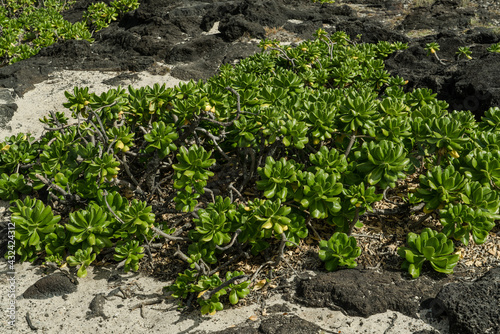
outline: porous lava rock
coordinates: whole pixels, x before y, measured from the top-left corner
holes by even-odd
[[[41,299],[68,294],[77,291],[77,280],[72,278],[68,275],[61,273],[56,273],[44,277],[40,279],[32,285],[23,293],[23,297],[27,299]]]
[[[485,111],[494,106],[500,106],[500,54],[486,51],[488,45],[500,42],[500,35],[493,33],[489,30],[481,28],[475,28],[464,34],[454,31],[448,31],[419,39],[418,43],[410,43],[408,49],[391,55],[385,60],[386,68],[391,74],[400,76],[409,81],[406,89],[411,90],[417,88],[430,88],[437,94],[437,98],[447,101],[449,105],[449,110],[470,110],[479,121]],[[466,46],[471,44],[472,60],[456,59],[457,46]],[[440,50],[437,52],[443,63],[438,62],[436,58],[426,55],[425,44],[435,42],[440,45]]]
[[[300,334],[321,333],[321,328],[313,323],[305,320],[295,315],[288,316],[286,315],[276,315],[274,316],[265,318],[262,320],[257,328],[246,324],[216,332],[212,332],[212,334],[292,334]]]
[[[500,333],[500,267],[492,269],[483,276],[474,282],[456,282],[444,285],[432,302],[432,309],[434,316],[438,317],[444,315],[448,317],[450,325],[450,333],[470,334],[485,333]]]
[[[388,271],[380,272],[369,270],[350,269],[327,273],[320,273],[306,280],[299,280],[297,288],[297,299],[306,306],[321,307],[329,307],[333,309],[341,309],[349,315],[366,317],[389,310],[400,312],[408,316],[416,317],[422,303],[430,300],[435,297],[438,292],[448,279],[434,280],[427,277],[421,277],[415,280],[407,278],[405,273]]]

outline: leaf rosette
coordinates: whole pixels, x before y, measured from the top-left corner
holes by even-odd
[[[28,185],[23,175],[16,173],[9,175],[2,173],[0,176],[0,199],[5,200],[13,200],[19,198],[19,193],[24,194],[28,194],[32,191],[32,187]]]
[[[460,166],[460,171],[472,180],[477,181],[484,185],[489,185],[495,187],[500,187],[500,151],[492,151],[490,152],[479,149],[475,149],[465,156]]]
[[[262,179],[256,182],[258,190],[264,190],[264,196],[269,199],[276,197],[282,201],[284,201],[293,195],[293,188],[297,186],[297,171],[301,169],[302,165],[295,163],[295,161],[282,158],[278,161],[275,161],[272,157],[268,156],[264,168],[260,167],[257,170]]]
[[[405,172],[409,166],[410,160],[407,156],[407,152],[402,143],[396,143],[391,141],[383,140],[379,142],[365,142],[362,147],[363,149],[363,158],[367,160],[358,164],[356,169],[365,176],[366,181],[371,185],[375,185],[378,184],[383,190],[388,186],[394,189],[396,180],[406,177]]]
[[[308,209],[312,217],[318,219],[326,218],[331,214],[341,211],[340,198],[338,195],[342,192],[343,187],[342,183],[338,182],[335,175],[329,174],[322,170],[318,170],[315,174],[308,172],[301,173],[300,181],[301,186],[295,194],[294,199],[302,205],[302,207]]]
[[[431,211],[442,207],[448,203],[458,200],[468,201],[465,194],[467,193],[469,185],[468,184],[468,179],[460,173],[456,172],[456,171],[452,164],[443,169],[441,166],[436,166],[426,173],[419,176],[420,186],[417,190],[416,196],[424,200],[426,203],[424,210]]]
[[[398,248],[398,255],[405,259],[402,265],[402,269],[407,270],[412,277],[416,278],[420,276],[424,262],[429,261],[434,270],[447,274],[453,273],[453,269],[456,265],[459,259],[459,255],[454,253],[454,246],[452,241],[447,239],[445,234],[434,231],[429,228],[425,228],[420,235],[413,233],[407,234],[407,241],[408,247],[402,247]]]
[[[69,221],[65,226],[67,231],[71,233],[70,242],[71,245],[78,245],[82,244],[84,248],[88,247],[97,252],[106,247],[111,247],[112,243],[109,238],[112,234],[113,230],[107,226],[113,222],[105,211],[96,204],[91,204],[87,210],[80,210],[69,214]]]
[[[356,238],[352,237],[348,237],[346,233],[336,232],[332,236],[328,241],[324,240],[320,241],[320,245],[319,256],[321,260],[325,262],[326,271],[333,271],[340,267],[355,268],[357,265],[355,258],[359,257],[361,253],[361,248],[357,246]]]

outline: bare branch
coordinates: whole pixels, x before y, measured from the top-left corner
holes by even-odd
[[[189,239],[181,237],[175,237],[167,234],[156,227],[155,226],[151,226],[151,229],[161,236],[170,241],[189,241]]]
[[[216,248],[222,251],[226,251],[228,249],[232,247],[238,236],[242,231],[241,229],[237,229],[234,234],[232,239],[230,243],[224,247],[219,247],[221,246],[216,245]]]
[[[66,202],[67,201],[81,201],[81,199],[78,195],[74,195],[70,193],[66,192],[66,191],[56,184],[47,179],[43,176],[37,173],[35,175],[36,179],[37,178],[50,188],[57,190],[60,194],[64,196]]]
[[[105,190],[103,190],[103,198],[106,205],[108,209],[115,218],[123,225],[127,224],[114,212],[114,211],[109,204],[107,200],[108,192]]]
[[[217,149],[226,160],[229,161],[230,159],[230,158],[222,149],[217,142],[217,141],[219,138],[210,133],[208,130],[201,128],[197,127],[196,129],[195,127],[195,131],[199,131],[203,133],[209,137],[213,142]]]
[[[241,280],[242,282],[248,278],[250,276],[246,275],[238,275],[240,276],[236,276],[226,281],[216,288],[202,295],[204,296],[200,297],[204,300],[208,300],[209,299],[215,294],[224,288],[236,281]],[[240,283],[236,283],[234,284],[238,284]]]
[[[189,263],[188,259],[189,259],[181,250],[180,252],[179,246],[177,250],[174,254],[174,256],[177,256],[182,260],[188,263]],[[206,273],[205,268],[200,267],[197,263],[192,263],[197,271],[198,271],[205,275]]]

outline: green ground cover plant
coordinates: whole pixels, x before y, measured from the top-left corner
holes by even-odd
[[[320,259],[325,262],[325,268],[329,271],[334,271],[340,266],[345,266],[349,268],[354,268],[358,265],[354,259],[361,254],[361,248],[357,247],[357,243],[355,237],[348,237],[345,233],[335,232],[329,240],[321,240],[319,246],[320,246],[319,255]]]
[[[452,241],[448,239],[443,233],[439,233],[428,228],[425,228],[420,235],[413,233],[408,233],[407,240],[408,247],[402,247],[398,249],[398,254],[405,259],[402,265],[402,269],[407,269],[410,274],[413,278],[417,278],[421,273],[422,267],[425,261],[429,261],[433,269],[442,273],[451,274],[459,259],[459,254],[453,254],[454,250],[454,245]]]
[[[438,272],[451,273],[459,257],[454,252],[454,243],[483,242],[499,218],[500,154],[498,145],[500,108],[490,108],[478,122],[469,111],[454,112],[429,89],[404,90],[405,79],[391,76],[384,68],[383,58],[405,48],[406,44],[381,42],[374,44],[359,43],[341,31],[330,35],[319,29],[314,39],[293,47],[271,40],[261,41],[262,52],[241,61],[238,65],[223,65],[217,75],[204,82],[188,82],[169,89],[159,84],[138,89],[119,87],[98,95],[81,86],[66,94],[71,119],[58,112],[41,119],[47,130],[39,140],[23,133],[0,142],[1,199],[13,200],[10,210],[17,225],[15,251],[22,261],[49,261],[77,267],[81,278],[105,250],[114,252],[114,260],[123,262],[125,271],[138,269],[153,242],[165,241],[176,250],[174,255],[184,263],[175,282],[166,289],[184,306],[199,306],[203,314],[212,314],[246,297],[262,268],[286,262],[285,249],[300,247],[309,235],[313,235],[327,270],[354,266],[361,250],[351,232],[363,226],[361,217],[371,211],[383,216],[404,210],[416,220],[408,237],[408,247],[399,248],[403,269],[416,279],[425,269],[426,260]],[[400,194],[404,203],[389,211],[373,209],[386,192],[415,174],[420,176],[417,191]],[[254,273],[235,271],[231,264],[266,253],[267,259]],[[421,222],[432,214],[442,223],[421,232]],[[313,226],[324,225],[334,236],[321,235]],[[464,215],[475,221],[464,224]]]
[[[139,4],[138,0],[115,0],[108,5],[103,2],[91,4],[83,16],[83,21],[72,24],[64,19],[61,12],[70,8],[77,1],[55,0],[3,0],[0,9],[0,26],[2,30],[0,37],[0,66],[4,66],[33,56],[39,52],[42,48],[63,40],[86,40],[93,43],[93,33],[104,28],[127,12],[138,8]]]

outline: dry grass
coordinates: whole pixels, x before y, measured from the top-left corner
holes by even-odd
[[[500,34],[500,26],[491,22],[484,23],[483,20],[480,19],[476,17],[477,18],[472,19],[470,23],[472,27],[480,27],[487,28],[491,29],[494,33]],[[499,12],[499,16],[500,18],[500,14]]]
[[[434,4],[435,0],[415,0],[412,5],[412,7],[423,7],[432,6],[430,5]]]
[[[417,30],[412,30],[407,32],[406,35],[410,38],[419,38],[435,34],[435,33],[436,32],[431,29],[421,29]]]
[[[287,30],[282,26],[278,27],[266,27],[268,26],[264,27],[265,33],[265,37],[268,39],[272,40],[276,40],[280,42],[300,42],[300,38],[299,38],[293,33]]]
[[[281,33],[285,33],[286,31],[283,26],[277,27],[266,27],[268,26],[264,27],[265,32],[265,36],[268,38],[270,38],[273,36]]]

